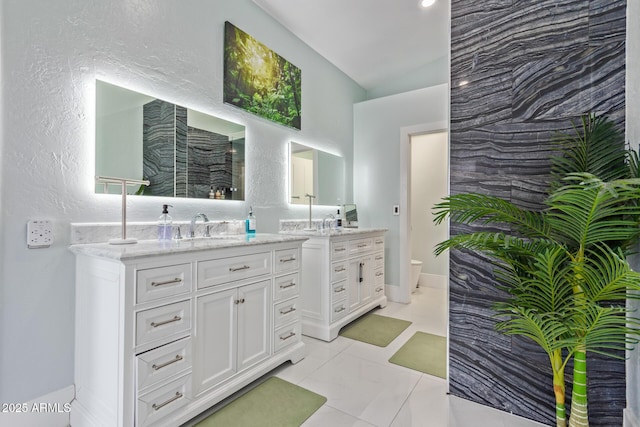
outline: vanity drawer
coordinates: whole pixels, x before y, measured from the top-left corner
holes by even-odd
[[[380,296],[384,295],[385,291],[385,285],[383,284],[375,284],[374,286],[373,293],[373,297],[376,298],[380,297]]]
[[[375,268],[374,271],[374,286],[383,285],[384,285],[384,268]]]
[[[290,300],[284,301],[275,305],[274,308],[274,326],[277,328],[290,322],[296,321],[299,317],[299,298],[295,298]]]
[[[192,277],[191,272],[191,265],[187,263],[178,265],[138,270],[136,273],[136,303],[141,303],[155,300],[188,292],[191,290]]]
[[[333,263],[331,266],[331,276],[330,281],[333,282],[346,279],[348,272],[348,261],[347,260],[339,262]]]
[[[346,299],[347,293],[347,284],[346,279],[345,281],[341,281],[333,284],[331,292],[331,303],[333,304],[338,301]]]
[[[348,251],[348,241],[339,241],[335,242],[331,242],[331,260],[333,261],[343,259],[347,257]]]
[[[295,323],[290,325],[284,326],[275,330],[274,337],[274,352],[277,352],[288,346],[293,344],[299,342],[301,338],[301,326],[299,321]]]
[[[300,265],[298,248],[292,248],[290,249],[279,250],[275,251],[275,272],[279,273],[291,271],[298,270]]]
[[[199,262],[197,267],[198,275],[198,289],[204,288],[233,281],[262,275],[271,273],[271,252],[264,252],[266,253],[251,254],[234,257],[217,259]]]
[[[189,396],[191,396],[192,384],[192,378],[190,373],[159,388],[138,396],[137,400],[136,409],[137,419],[136,426],[140,427],[152,425],[154,423],[186,405],[190,402]]]
[[[295,296],[299,294],[299,272],[275,278],[274,282],[274,286],[273,297],[274,301],[278,301]]]
[[[376,253],[374,256],[374,268],[384,267],[384,255],[381,251],[380,253]]]
[[[141,311],[136,313],[136,345],[140,345],[156,341],[160,343],[167,342],[173,339],[190,334],[191,323],[190,300],[179,302],[162,306],[147,310]]]
[[[331,322],[333,322],[342,318],[346,316],[348,312],[348,304],[346,300],[346,299],[343,300],[332,304],[331,313]]]
[[[385,240],[384,236],[377,236],[373,238],[373,244],[374,250],[384,250]]]
[[[373,240],[370,238],[366,238],[364,239],[360,239],[349,241],[349,254],[352,255],[363,253],[372,250],[373,246]]]
[[[191,369],[192,363],[191,341],[189,337],[160,347],[141,354],[136,357],[137,390],[139,391],[157,384],[162,381],[172,376]]]

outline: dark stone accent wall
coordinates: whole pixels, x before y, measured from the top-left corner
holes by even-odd
[[[188,127],[188,156],[189,160],[188,183],[188,197],[197,198],[207,198],[212,186],[214,191],[219,188],[226,189],[232,187],[232,168],[229,139],[227,136],[200,129]]]
[[[161,100],[155,100],[143,105],[143,177],[151,182],[145,189],[145,194],[159,196],[174,196],[175,188],[175,149],[176,121],[175,105]]]
[[[606,113],[623,129],[625,108],[625,74],[626,0],[531,1],[527,0],[451,0],[451,57],[450,176],[451,193],[478,192],[495,195],[529,208],[539,208],[546,195],[550,167],[551,137],[555,131],[571,131],[571,122],[586,112]],[[523,338],[506,336],[495,332],[492,305],[506,296],[495,287],[490,261],[475,253],[452,251],[450,259],[450,387],[452,394],[554,426],[554,399],[548,358],[535,344]],[[589,403],[592,426],[621,426],[625,397],[624,361],[589,357]],[[453,223],[450,231],[454,235],[469,230]]]

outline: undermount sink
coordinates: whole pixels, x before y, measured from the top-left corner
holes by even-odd
[[[242,234],[234,234],[232,235],[219,235],[203,236],[189,237],[185,237],[177,240],[188,241],[198,241],[217,240],[221,240],[244,239],[246,235]]]

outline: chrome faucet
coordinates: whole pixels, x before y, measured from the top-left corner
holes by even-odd
[[[189,232],[189,237],[194,239],[195,235],[195,225],[198,218],[201,217],[205,223],[209,221],[207,216],[203,213],[196,213],[192,218],[190,223]]]

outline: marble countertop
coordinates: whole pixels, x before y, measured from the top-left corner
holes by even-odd
[[[259,233],[253,236],[243,234],[217,235],[207,238],[200,238],[165,241],[151,240],[141,240],[134,244],[120,245],[105,243],[76,244],[69,247],[72,253],[121,260],[128,260],[145,257],[216,249],[277,243],[308,240],[305,236],[289,234],[277,234]]]
[[[336,230],[334,229],[321,231],[313,230],[306,231],[304,230],[281,230],[279,233],[282,235],[292,235],[312,237],[326,237],[349,236],[369,233],[378,232],[385,232],[389,229],[381,228],[344,228],[341,230]]]

